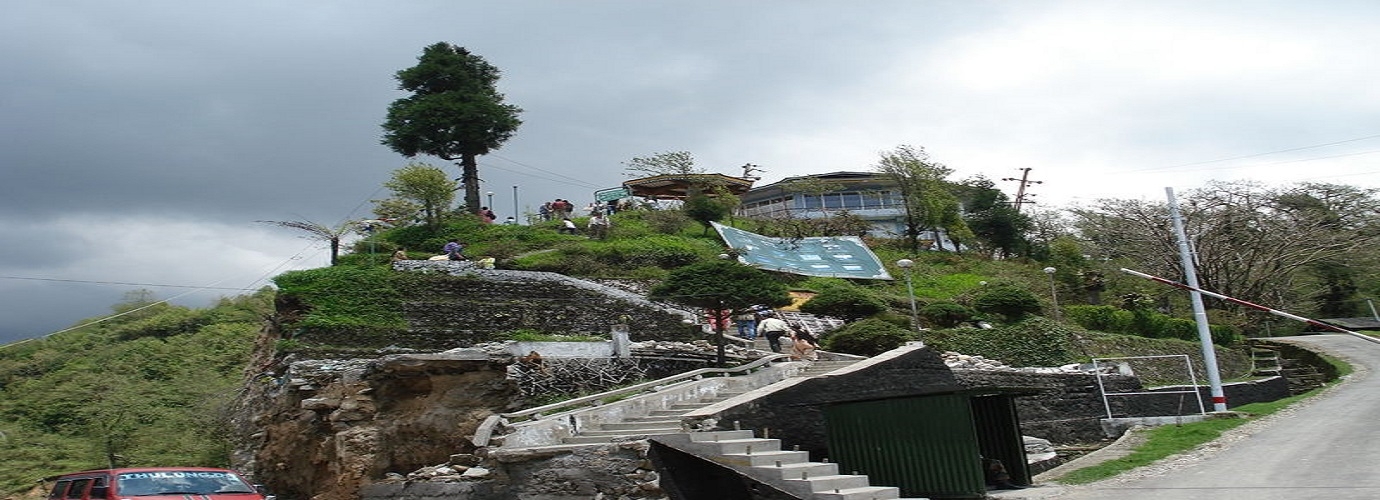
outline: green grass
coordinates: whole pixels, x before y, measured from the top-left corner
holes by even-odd
[[[1085,484],[1109,478],[1130,470],[1153,463],[1164,458],[1191,450],[1220,437],[1224,432],[1265,416],[1273,414],[1288,406],[1319,394],[1324,389],[1317,389],[1303,394],[1269,402],[1245,404],[1231,410],[1245,414],[1247,418],[1215,419],[1179,425],[1155,427],[1147,432],[1146,441],[1136,448],[1127,456],[1073,471],[1060,477],[1057,482],[1068,484]],[[1328,362],[1338,366],[1342,373],[1351,373],[1351,366],[1333,358],[1326,358]]]

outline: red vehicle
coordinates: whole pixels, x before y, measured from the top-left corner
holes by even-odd
[[[199,467],[158,467],[154,468],[129,468],[94,470],[52,476],[43,480],[54,483],[47,500],[119,500],[137,497],[143,500],[185,500],[193,497],[199,500],[271,500],[257,487],[251,484],[236,472],[224,469]]]

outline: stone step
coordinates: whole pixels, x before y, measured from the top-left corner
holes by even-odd
[[[665,419],[661,420],[639,421],[628,421],[612,423],[605,423],[600,425],[600,429],[605,430],[632,430],[680,428],[680,423],[678,419]]]
[[[652,416],[654,415],[625,417],[622,421],[627,422],[677,422],[681,421],[678,417],[683,413],[677,413],[672,415],[662,415]]]
[[[754,437],[753,430],[736,430],[726,431],[715,431],[691,433],[689,436],[692,442],[713,442],[725,440],[731,440],[750,439]]]
[[[782,442],[778,439],[758,438],[749,438],[747,439],[733,439],[713,441],[704,441],[704,443],[715,446],[719,454],[724,455],[740,454],[749,455],[766,451],[780,451]]]
[[[883,486],[865,486],[861,487],[815,492],[814,498],[824,500],[869,500],[900,499],[900,494],[899,488]]]
[[[562,444],[593,444],[641,440],[653,435],[680,433],[679,429],[673,432],[656,432],[640,433],[626,432],[621,434],[603,435],[589,435],[583,434],[570,437],[562,438]]]
[[[604,428],[592,430],[586,430],[579,433],[578,436],[618,436],[648,434],[666,434],[683,432],[679,425],[673,426],[650,427],[633,429],[612,429]]]
[[[807,491],[814,492],[824,492],[836,490],[847,490],[871,486],[867,476],[857,475],[837,475],[813,476],[801,479],[787,479],[787,484],[798,484]]]
[[[767,451],[755,452],[751,455],[745,454],[728,454],[715,457],[706,457],[717,462],[748,467],[771,466],[802,463],[809,463],[809,454],[805,451],[793,451],[771,450]]]
[[[783,479],[802,479],[810,477],[838,475],[838,465],[833,463],[806,462],[804,463],[795,463],[755,467],[753,469],[761,472],[762,474]]]

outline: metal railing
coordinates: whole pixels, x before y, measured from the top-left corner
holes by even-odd
[[[703,368],[643,383],[554,403],[499,415],[509,420],[526,419],[536,420],[558,414],[602,405],[605,399],[647,392],[656,392],[670,385],[682,383],[691,379],[698,380],[709,374],[717,374],[722,377],[742,373],[749,373],[755,369],[781,359],[790,359],[788,354],[772,354],[743,365],[727,368]],[[556,413],[545,414],[549,411],[556,411]]]

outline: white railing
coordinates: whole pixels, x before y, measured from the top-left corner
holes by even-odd
[[[630,386],[518,411],[500,414],[501,417],[511,420],[530,418],[534,420],[562,413],[580,410],[592,406],[601,406],[606,398],[621,397],[646,392],[655,392],[670,385],[703,378],[706,374],[717,374],[721,376],[728,376],[741,373],[749,373],[755,369],[781,359],[790,359],[786,354],[772,354],[743,365],[727,368],[702,368],[652,381],[637,384]],[[547,411],[558,411],[557,413],[546,414]]]

